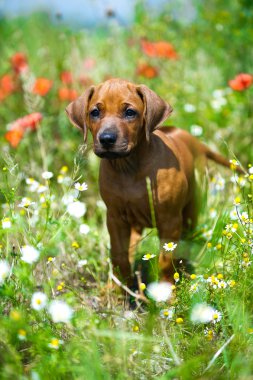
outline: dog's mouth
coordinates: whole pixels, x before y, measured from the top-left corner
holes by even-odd
[[[94,145],[94,152],[98,157],[103,158],[110,159],[114,159],[126,157],[130,154],[131,150],[130,146],[129,146],[126,144],[119,146],[105,147],[98,145]]]

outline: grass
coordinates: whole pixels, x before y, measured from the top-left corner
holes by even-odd
[[[252,349],[253,324],[252,315],[252,244],[253,215],[252,210],[253,180],[249,163],[253,164],[252,141],[252,87],[240,92],[231,90],[227,82],[241,72],[249,73],[252,68],[252,8],[247,2],[227,1],[226,10],[218,0],[197,6],[198,16],[192,24],[182,25],[170,19],[170,9],[157,19],[150,19],[149,15],[141,6],[137,7],[135,21],[131,27],[125,29],[113,24],[107,29],[73,31],[62,25],[52,25],[45,15],[35,15],[27,19],[0,20],[1,48],[0,77],[7,73],[13,73],[9,59],[18,51],[26,54],[30,70],[16,78],[16,90],[0,102],[1,142],[1,165],[0,192],[2,225],[0,229],[1,259],[8,262],[7,277],[3,275],[3,263],[0,264],[0,322],[0,362],[2,379],[152,379],[240,379],[249,378],[253,372]],[[145,83],[173,105],[174,111],[169,123],[191,131],[199,130],[199,138],[231,159],[239,160],[248,174],[238,178],[234,172],[212,165],[207,177],[208,191],[202,192],[201,209],[198,226],[194,234],[180,244],[179,249],[193,260],[195,277],[183,275],[175,285],[170,302],[159,303],[151,302],[139,310],[131,311],[125,301],[125,296],[112,286],[108,274],[110,270],[109,239],[105,223],[105,208],[99,196],[98,185],[98,171],[99,161],[92,152],[90,135],[87,146],[82,146],[81,133],[70,125],[64,112],[67,102],[59,100],[58,89],[65,86],[60,79],[60,72],[70,70],[74,78],[73,88],[80,93],[91,82],[98,83],[109,76],[123,77],[138,83]],[[5,139],[6,125],[31,112],[40,112],[44,116],[35,131],[27,131],[16,148],[12,148]],[[177,61],[145,56],[139,42],[144,37],[149,41],[166,40],[173,44],[179,56]],[[193,313],[198,304],[207,304],[222,315],[218,322],[193,323]],[[140,257],[147,253],[158,254],[158,241],[154,232],[146,231],[138,250]],[[73,310],[73,316],[60,323],[48,307],[55,300],[61,300]],[[31,90],[36,77],[44,77],[53,81],[53,86],[45,96],[36,95]],[[71,194],[87,208],[83,216],[76,218],[68,212],[68,198]],[[34,247],[39,253],[39,259],[31,264],[22,261],[22,248],[26,245]],[[150,79],[138,74],[137,67],[144,62],[156,67],[159,75]],[[47,297],[47,306],[38,310],[42,304],[30,304],[35,292],[43,292]],[[88,191],[73,193],[75,182],[88,183]],[[21,206],[23,197],[29,197],[34,204]],[[45,179],[41,176],[46,170],[53,173],[53,178]],[[45,187],[44,191],[36,187],[30,177]],[[145,264],[152,266],[152,259]]]

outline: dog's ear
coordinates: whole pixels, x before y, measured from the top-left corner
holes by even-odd
[[[70,119],[71,123],[80,129],[83,130],[84,136],[84,141],[86,141],[87,137],[87,127],[86,123],[87,115],[87,110],[89,102],[94,92],[95,86],[91,86],[79,97],[68,105],[65,110],[69,119]]]
[[[146,136],[148,142],[151,134],[150,133],[158,127],[162,122],[166,120],[173,110],[171,106],[145,85],[137,86],[137,91],[141,97],[144,103],[144,117]]]

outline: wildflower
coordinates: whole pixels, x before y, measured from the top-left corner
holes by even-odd
[[[230,212],[230,219],[235,220],[239,217],[238,216],[236,208],[234,209]]]
[[[5,138],[13,148],[16,148],[18,146],[24,135],[24,132],[19,130],[9,130],[4,136]]]
[[[77,243],[79,242],[74,241],[72,244],[72,248],[77,249],[81,246]]]
[[[184,106],[184,111],[188,113],[194,113],[196,110],[196,106],[192,105],[194,104],[186,103]]]
[[[234,224],[229,224],[225,226],[225,230],[228,232],[232,232],[232,233],[236,232],[239,226],[237,223],[232,223]]]
[[[139,332],[139,330],[140,330],[138,325],[134,325],[132,329],[134,333],[135,332]]]
[[[67,84],[71,84],[73,81],[72,73],[69,71],[63,71],[62,73],[61,71],[60,78],[62,82],[62,83]]]
[[[157,77],[159,73],[157,68],[146,63],[140,63],[137,68],[137,75],[150,79]]]
[[[154,301],[159,302],[164,302],[168,300],[171,297],[172,293],[171,285],[169,283],[165,282],[162,282],[158,283],[154,282],[147,285],[147,292],[148,294]]]
[[[206,336],[209,341],[213,340],[215,336],[215,332],[211,329],[207,328],[204,330],[205,337]]]
[[[164,309],[160,311],[160,316],[163,318],[168,320],[173,318],[174,312],[175,312],[175,308],[173,307],[172,307],[168,309]]]
[[[227,104],[227,99],[223,97],[222,97],[215,99],[211,100],[211,105],[214,110],[220,111],[223,106]]]
[[[155,57],[171,59],[177,59],[178,55],[175,50],[172,44],[166,41],[151,42],[143,39],[141,42],[141,46],[142,50],[147,56],[151,57]]]
[[[31,264],[37,261],[39,257],[40,254],[38,250],[32,246],[26,245],[21,248],[21,260],[29,264]]]
[[[41,96],[45,96],[50,90],[53,84],[53,81],[46,78],[37,78],[34,84],[34,86],[32,92],[36,94]]]
[[[81,260],[79,260],[77,264],[77,267],[80,268],[86,265],[87,265],[88,261],[85,259]]]
[[[212,243],[210,242],[207,243],[207,248],[211,248],[212,247]]]
[[[83,184],[80,184],[78,181],[74,186],[76,190],[81,191],[86,191],[88,188],[88,186],[84,181]]]
[[[176,319],[176,323],[179,324],[183,324],[184,321],[183,318],[179,317],[177,318]]]
[[[60,172],[61,174],[65,175],[68,171],[69,170],[67,166],[65,165],[61,167]]]
[[[14,73],[21,74],[28,70],[28,65],[27,58],[25,54],[21,52],[16,52],[11,58],[11,63],[12,69],[16,72]]]
[[[22,316],[20,312],[19,311],[14,309],[15,310],[11,310],[10,315],[10,319],[14,320],[12,321],[17,321],[21,320]]]
[[[174,251],[176,249],[177,245],[176,243],[170,242],[169,243],[165,243],[163,246],[163,248],[166,249],[164,250],[168,252],[170,251]]]
[[[9,125],[9,129],[7,133],[5,134],[5,138],[10,144],[13,148],[16,148],[22,139],[24,135],[24,133],[28,130],[34,130],[38,127],[39,123],[42,119],[42,114],[40,113],[33,113],[18,119]]]
[[[225,289],[227,287],[227,283],[224,281],[219,281],[218,286],[218,288],[223,289]]]
[[[27,208],[30,206],[35,204],[36,203],[31,201],[33,200],[29,199],[31,198],[26,197],[22,198],[20,205],[19,203],[18,206],[18,207],[22,207]]]
[[[48,311],[51,316],[52,320],[56,323],[61,322],[65,323],[69,322],[73,315],[73,309],[69,306],[63,301],[59,300],[55,300],[50,303]]]
[[[55,257],[48,257],[47,262],[48,264],[54,261],[55,261]]]
[[[200,284],[196,283],[192,285],[191,284],[190,291],[192,293],[196,293],[199,289],[199,285]]]
[[[237,91],[243,91],[250,87],[252,85],[253,81],[253,76],[249,74],[245,73],[240,73],[233,79],[228,82],[230,87],[234,90]]]
[[[0,260],[0,285],[3,284],[3,283],[9,274],[11,269],[10,270],[10,266],[9,263],[5,260]]]
[[[79,228],[79,232],[82,234],[86,235],[90,232],[90,228],[89,225],[85,224],[81,224]]]
[[[27,334],[25,330],[23,329],[19,329],[18,332],[18,339],[22,341],[25,341],[26,340],[26,336]]]
[[[190,277],[192,280],[195,280],[197,276],[195,275],[197,274],[191,274]]]
[[[173,279],[174,277],[175,282],[178,282],[180,277],[179,274],[180,273],[175,272],[177,273],[174,273]]]
[[[76,90],[65,87],[61,87],[58,91],[58,97],[60,101],[68,101],[70,102],[74,100],[78,97],[78,94]]]
[[[214,190],[216,191],[220,191],[224,190],[225,186],[225,182],[224,178],[220,175],[217,175],[212,178],[211,183],[213,187]]]
[[[240,205],[241,201],[241,199],[239,196],[235,198],[233,203],[234,203],[235,206]]]
[[[219,282],[219,281],[216,276],[212,275],[213,276],[208,277],[206,281],[208,281],[206,282],[215,289],[217,289]]]
[[[212,207],[209,211],[209,214],[211,218],[215,218],[217,215],[217,211],[213,208]]]
[[[86,205],[83,203],[79,201],[74,201],[76,202],[72,202],[67,205],[67,210],[70,215],[76,218],[81,218],[86,212]]]
[[[44,309],[47,303],[47,298],[46,294],[45,294],[41,292],[35,292],[32,296],[31,302],[31,306],[33,309],[38,311]]]
[[[15,88],[14,79],[11,75],[7,74],[0,78],[0,101],[4,100],[7,97],[12,93],[14,92]]]
[[[142,260],[147,261],[155,257],[157,255],[148,253],[146,254],[142,257]]]
[[[52,178],[53,177],[53,173],[49,171],[46,171],[42,173],[42,178],[47,180]]]
[[[144,283],[140,283],[140,287],[139,285],[140,289],[140,290],[144,291],[146,288],[146,284]]]
[[[199,303],[194,306],[191,313],[191,321],[194,323],[206,323],[210,322],[213,318],[213,315],[215,311],[212,307],[204,303]]]
[[[193,125],[190,127],[190,131],[193,136],[197,136],[197,137],[202,135],[203,133],[203,128],[201,126],[197,125]]]
[[[231,159],[230,161],[229,159],[230,164],[230,168],[233,170],[234,170],[239,166],[239,162],[236,160],[235,159]]]
[[[10,218],[7,217],[7,218],[2,219],[2,227],[3,229],[7,229],[11,228],[12,223],[11,222]]]
[[[221,320],[222,316],[222,315],[219,311],[215,310],[214,311],[212,315],[212,322],[215,324]]]
[[[49,344],[48,343],[48,347],[50,347],[50,348],[58,350],[61,344],[63,344],[63,341],[56,338],[52,338]]]
[[[236,281],[234,280],[229,280],[228,283],[229,287],[231,287],[231,288],[235,286],[236,285]]]

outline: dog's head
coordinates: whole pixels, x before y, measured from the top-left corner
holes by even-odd
[[[88,88],[80,97],[67,106],[66,111],[70,121],[84,131],[84,140],[86,140],[88,128],[91,132],[93,137],[94,151],[99,157],[111,158],[115,158],[127,156],[138,143],[141,139],[146,138],[149,142],[150,133],[169,116],[172,111],[171,106],[163,100],[154,92],[144,85],[135,85],[127,81],[119,79],[111,79],[101,84]]]

